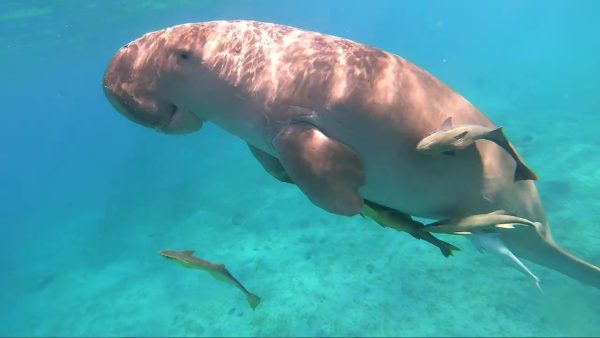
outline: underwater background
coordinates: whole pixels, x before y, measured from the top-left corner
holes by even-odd
[[[198,133],[171,137],[133,124],[115,111],[102,94],[101,79],[107,63],[119,47],[145,33],[180,23],[227,19],[249,19],[274,22],[344,37],[398,54],[426,69],[472,102],[504,130],[539,178],[538,187],[557,243],[592,263],[600,265],[600,1],[521,1],[517,0],[455,1],[275,1],[151,1],[3,0],[0,4],[0,231],[0,336],[187,336],[490,336],[600,336],[600,291],[545,268],[527,264],[544,281],[542,294],[527,277],[488,254],[481,254],[463,237],[444,237],[463,250],[446,259],[432,246],[359,217],[334,216],[312,205],[296,187],[276,182],[255,161],[244,142],[209,123]],[[203,272],[181,268],[163,260],[156,252],[166,248],[195,250],[198,256],[224,264],[249,289],[263,299],[253,312],[239,291]]]

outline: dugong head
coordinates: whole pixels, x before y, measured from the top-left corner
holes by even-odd
[[[153,128],[158,131],[171,134],[192,132],[201,128],[204,119],[198,113],[198,104],[194,108],[190,105],[192,101],[191,94],[194,90],[203,90],[195,87],[202,86],[202,78],[191,79],[201,73],[197,69],[201,63],[196,59],[201,58],[201,50],[203,34],[198,34],[196,27],[180,26],[147,34],[119,49],[110,62],[104,74],[103,87],[106,96],[113,106],[128,119],[144,126]]]

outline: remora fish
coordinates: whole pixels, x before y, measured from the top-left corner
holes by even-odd
[[[422,239],[438,247],[444,256],[447,257],[453,255],[453,250],[460,250],[460,249],[447,242],[437,239],[436,237],[425,231],[425,225],[422,223],[415,220],[410,216],[402,213],[390,208],[385,207],[369,201],[365,201],[361,215],[370,218],[383,227],[388,227],[400,231],[406,232],[418,240]]]
[[[437,154],[442,153],[452,155],[455,151],[464,149],[472,145],[475,141],[484,139],[495,143],[507,151],[517,164],[514,176],[514,180],[538,180],[537,175],[529,168],[525,164],[523,160],[512,145],[507,139],[501,128],[493,128],[476,125],[464,125],[456,127],[452,127],[452,118],[448,117],[444,122],[441,129],[422,139],[418,144],[416,148],[419,152],[426,154]]]
[[[476,231],[504,228],[514,228],[516,225],[529,226],[536,228],[541,227],[541,224],[537,222],[533,222],[524,218],[512,215],[503,210],[499,210],[490,213],[473,215],[466,217],[442,220],[428,225],[421,230],[434,233],[457,234],[470,234]]]
[[[193,256],[194,252],[193,250],[184,250],[180,251],[174,250],[161,250],[158,254],[187,268],[192,268],[206,271],[211,274],[214,278],[231,284],[241,290],[247,298],[248,303],[253,310],[258,306],[261,300],[258,296],[250,292],[225,268],[224,264],[210,262]]]
[[[505,264],[514,268],[531,278],[534,282],[539,290],[543,291],[540,284],[540,279],[524,265],[520,259],[514,255],[512,251],[506,247],[506,246],[496,234],[492,233],[476,232],[469,236],[468,237],[474,245],[481,251],[485,251],[499,256]]]

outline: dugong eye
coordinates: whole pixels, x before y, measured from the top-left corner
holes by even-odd
[[[182,50],[180,49],[175,52],[175,53],[178,59],[183,60],[187,60],[191,58],[191,52],[187,50]]]

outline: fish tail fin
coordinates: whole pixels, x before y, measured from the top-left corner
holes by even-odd
[[[497,128],[492,130],[487,134],[486,139],[488,139],[494,141],[498,141],[502,142],[502,140],[506,139],[506,137],[503,131],[503,127],[499,127]]]
[[[508,139],[505,134],[503,130],[503,127],[499,127],[497,128],[492,130],[487,133],[483,138],[484,139],[494,142],[504,148],[506,148],[509,143]]]
[[[427,232],[423,232],[419,237],[424,240],[438,247],[444,256],[444,257],[448,257],[453,255],[453,251],[460,251],[460,248],[457,247],[447,242],[441,240],[432,235],[431,233]]]
[[[252,309],[253,310],[260,304],[261,300],[261,298],[254,294],[250,293],[249,292],[246,296],[248,303]]]
[[[538,180],[538,176],[528,167],[521,161],[517,161],[517,166],[515,170],[514,179],[515,181],[522,180]]]
[[[515,161],[517,165],[515,170],[514,179],[515,181],[522,180],[538,180],[538,176],[526,165],[512,144],[508,140],[506,136],[503,131],[502,127],[493,130],[488,133],[485,138],[496,143],[502,147],[512,156]]]
[[[440,240],[439,243],[438,247],[444,256],[445,257],[453,256],[455,250],[456,251],[460,251],[460,248],[457,247],[447,242],[443,241]]]

